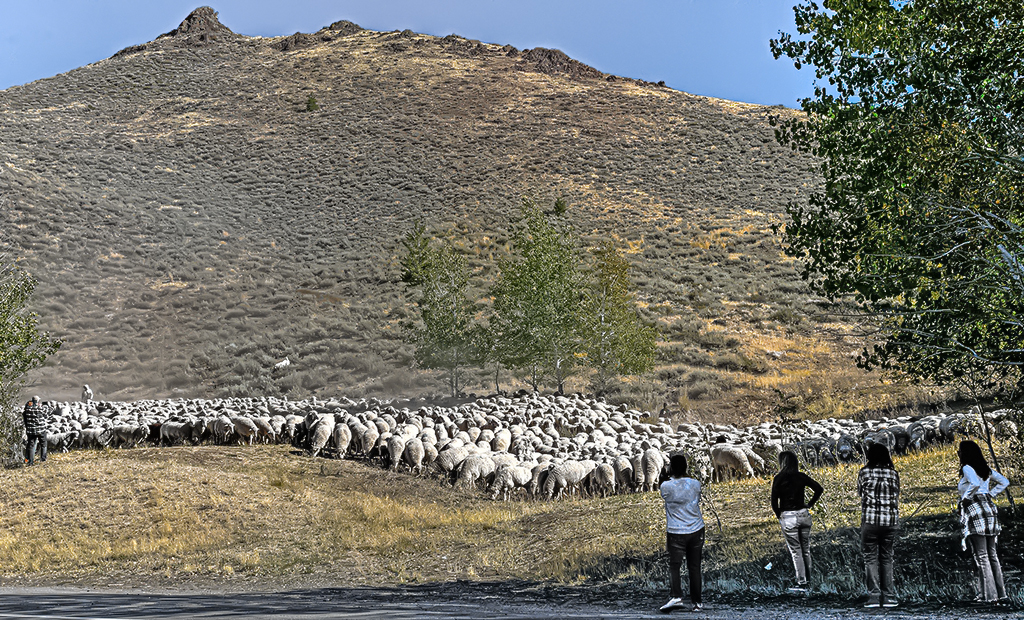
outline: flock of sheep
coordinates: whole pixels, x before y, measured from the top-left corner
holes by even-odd
[[[291,401],[277,398],[249,398],[50,403],[54,410],[48,440],[51,450],[65,451],[72,448],[128,448],[145,444],[289,442],[314,457],[365,459],[389,468],[447,477],[456,487],[482,487],[507,500],[516,493],[555,499],[567,493],[605,494],[656,489],[669,455],[680,451],[688,455],[692,474],[705,482],[772,474],[781,450],[794,450],[809,467],[861,460],[866,442],[882,443],[898,454],[955,438],[957,434],[978,434],[981,422],[980,411],[857,422],[841,419],[813,421],[767,422],[741,429],[731,425],[684,423],[673,429],[664,418],[652,423],[643,412],[580,395],[558,396],[518,393],[512,396],[489,396],[456,406],[415,406],[414,402],[340,399]],[[1016,435],[1016,429],[1006,410],[984,414],[997,435]]]

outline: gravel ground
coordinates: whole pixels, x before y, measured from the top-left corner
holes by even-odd
[[[524,583],[462,583],[382,588],[332,588],[265,593],[186,590],[167,591],[145,590],[111,590],[68,588],[0,588],[0,618],[106,619],[133,618],[231,618],[235,617],[292,619],[341,618],[443,618],[454,620],[468,618],[539,619],[612,618],[631,619],[667,617],[656,610],[664,597],[653,598],[649,593],[631,593],[618,588],[547,587]],[[853,607],[826,606],[828,601],[786,599],[770,601],[710,601],[701,612],[675,611],[671,617],[760,620],[793,619],[869,618],[883,615],[888,618],[940,619],[969,616],[975,618],[1021,618],[1020,612],[1012,610],[935,606],[880,610],[864,610]]]

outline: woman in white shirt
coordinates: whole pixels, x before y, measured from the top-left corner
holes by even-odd
[[[660,491],[665,503],[667,527],[667,547],[669,558],[671,598],[660,610],[666,613],[684,606],[681,582],[681,566],[685,557],[689,576],[690,596],[693,612],[702,609],[702,595],[701,561],[705,535],[705,528],[699,504],[702,486],[699,481],[688,476],[686,457],[681,454],[673,454],[668,462],[671,479],[660,484]]]
[[[991,602],[1006,598],[1002,571],[996,549],[998,537],[1001,529],[998,519],[998,511],[992,500],[1010,485],[1008,479],[988,466],[981,449],[975,441],[964,440],[959,444],[958,454],[962,476],[957,484],[960,497],[960,518],[964,547],[971,545],[978,572],[979,590],[977,600]]]

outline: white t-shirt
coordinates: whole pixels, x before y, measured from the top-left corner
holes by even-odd
[[[988,479],[982,480],[971,466],[965,465],[963,468],[963,475],[958,484],[958,490],[962,499],[969,499],[978,494],[986,494],[993,498],[997,496],[1009,486],[1009,482],[1007,478],[995,470],[991,469],[991,474]],[[995,481],[995,486],[990,488],[990,481]]]
[[[675,534],[687,534],[699,531],[704,525],[699,505],[701,486],[700,482],[692,478],[685,477],[681,478],[675,478],[660,484],[660,492],[665,502],[667,532]]]

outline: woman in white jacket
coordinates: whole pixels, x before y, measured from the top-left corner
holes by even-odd
[[[977,597],[979,601],[994,602],[1006,598],[1003,576],[996,548],[1001,527],[998,518],[998,511],[992,500],[1009,486],[1008,478],[989,467],[979,446],[973,441],[965,440],[960,443],[958,453],[962,475],[958,483],[960,518],[964,547],[971,546],[978,572],[979,593]]]

